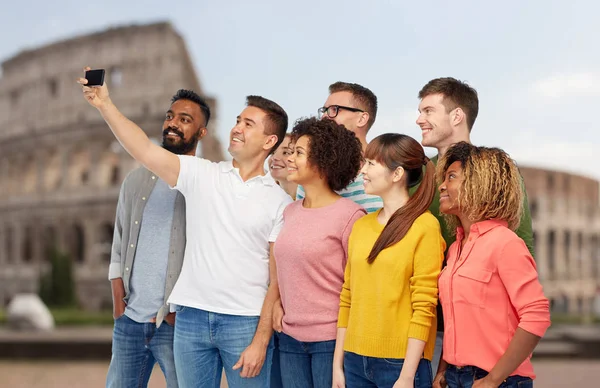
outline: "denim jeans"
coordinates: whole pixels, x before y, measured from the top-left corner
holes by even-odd
[[[272,360],[271,373],[270,388],[283,388],[282,382],[280,362],[279,341],[279,336],[276,332],[273,337],[273,341],[274,345]]]
[[[224,368],[229,388],[269,388],[270,383],[273,346],[272,340],[267,348],[265,360],[259,375],[252,378],[242,378],[240,374],[242,369],[234,370],[232,369],[239,359],[241,354],[251,343],[254,337],[259,320],[259,316],[239,316],[215,313],[189,307],[178,306],[177,310],[174,341],[175,362],[180,388],[219,388]]]
[[[278,333],[279,339],[280,361],[282,382],[284,388],[332,388],[333,360],[333,356],[335,348],[335,340],[315,342],[301,342],[283,333]]]
[[[106,388],[139,388],[146,387],[154,366],[157,361],[167,381],[167,388],[177,388],[178,384],[175,367],[173,349],[174,328],[165,322],[157,329],[155,323],[139,323],[132,320],[125,314],[115,320],[112,344],[112,356],[107,377]]]
[[[347,388],[392,388],[395,383],[398,379],[404,363],[404,359],[383,358],[378,358],[362,356],[351,352],[344,352],[344,372]],[[421,359],[418,365],[414,381],[414,388],[431,388],[433,380],[431,369],[431,362],[426,359]]]
[[[475,380],[480,379],[487,376],[488,372],[480,368],[472,366],[458,367],[449,364],[447,371],[446,369],[445,377],[449,388],[471,388]],[[532,388],[533,386],[532,378],[520,376],[509,376],[498,388]]]

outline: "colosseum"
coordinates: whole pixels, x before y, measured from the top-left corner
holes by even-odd
[[[59,248],[73,259],[77,294],[87,309],[98,309],[111,304],[107,272],[115,211],[120,185],[127,173],[137,166],[116,141],[98,113],[85,102],[75,81],[81,75],[83,65],[106,69],[112,99],[125,115],[144,128],[148,135],[159,141],[164,114],[175,91],[180,88],[192,89],[203,95],[202,90],[184,41],[168,22],[115,28],[25,51],[3,62],[0,89],[0,306],[5,306],[15,293],[37,291],[40,274],[48,265],[48,248]],[[222,150],[212,130],[217,127],[213,118],[206,137],[202,140],[199,152],[210,160],[222,160]],[[215,113],[215,99],[206,98]]]
[[[599,182],[593,179],[566,173],[536,168],[525,168],[520,168],[526,184],[533,223],[536,258],[540,278],[547,296],[550,300],[553,312],[581,316],[588,319],[600,313],[596,307],[600,298],[600,212]]]

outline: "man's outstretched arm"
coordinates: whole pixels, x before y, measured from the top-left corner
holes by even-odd
[[[85,78],[79,78],[78,83],[82,84],[83,94],[87,101],[98,110],[118,140],[129,154],[135,159],[141,163],[148,169],[172,186],[176,186],[180,168],[179,158],[174,154],[151,142],[148,137],[141,128],[124,116],[111,101],[106,83],[104,85],[96,87],[86,87],[87,81]],[[90,70],[89,66],[83,70]]]

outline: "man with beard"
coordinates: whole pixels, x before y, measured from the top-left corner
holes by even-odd
[[[176,319],[173,348],[179,387],[219,387],[224,368],[229,388],[268,388],[272,354],[272,311],[278,292],[277,275],[273,253],[273,245],[283,225],[283,210],[292,200],[264,169],[265,159],[283,142],[288,124],[287,113],[275,102],[259,96],[249,96],[230,133],[229,151],[234,160],[217,163],[187,155],[175,155],[153,144],[141,128],[124,116],[111,101],[107,86],[87,87],[87,79],[79,78],[85,99],[97,109],[128,153],[172,187],[182,193],[186,201],[186,246],[182,270],[168,302],[175,305]],[[187,140],[188,136],[183,125],[183,117],[196,117],[188,111],[177,122]]]
[[[112,285],[114,325],[112,357],[107,378],[107,387],[146,387],[154,365],[158,361],[169,388],[178,386],[173,349],[175,313],[169,311],[168,299],[181,270],[186,240],[185,215],[185,201],[182,194],[169,188],[168,184],[146,168],[140,167],[129,174],[122,184],[117,208],[109,276]],[[205,101],[193,91],[181,89],[173,96],[171,105],[166,114],[163,126],[163,148],[175,154],[194,156],[198,142],[206,133],[211,111]]]

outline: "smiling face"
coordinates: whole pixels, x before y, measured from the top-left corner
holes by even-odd
[[[462,165],[460,161],[456,161],[449,166],[445,173],[443,183],[439,186],[440,196],[440,211],[443,213],[458,216],[460,212],[459,203],[459,198],[460,190],[464,177]]]
[[[390,190],[393,186],[396,180],[394,178],[394,172],[382,164],[373,159],[366,159],[361,171],[363,174],[365,193],[372,195],[376,195],[380,196]]]
[[[230,141],[228,150],[235,160],[239,161],[251,159],[256,157],[262,153],[268,152],[270,143],[269,139],[274,137],[276,142],[277,135],[266,135],[265,128],[266,113],[262,110],[253,106],[247,106],[240,114],[237,118],[236,124],[232,129],[230,133]]]
[[[289,156],[294,152],[290,147],[290,136],[286,136],[281,144],[268,160],[268,164],[269,170],[272,176],[275,180],[279,182],[287,180],[288,175],[287,164],[287,160]]]
[[[309,136],[301,136],[296,142],[293,147],[294,152],[290,154],[287,160],[288,181],[296,183],[301,185],[305,185],[313,182],[317,179],[322,179],[317,169],[310,164],[308,160],[308,156],[310,151]]]
[[[198,140],[206,133],[205,120],[199,105],[189,100],[180,99],[174,102],[166,113],[163,125],[163,148],[164,148],[176,154],[189,154],[194,155]]]
[[[423,98],[419,105],[419,115],[416,122],[422,130],[422,146],[440,148],[451,146],[452,142],[453,132],[451,116],[451,112],[447,112],[446,108],[443,103],[443,94],[431,94]]]

